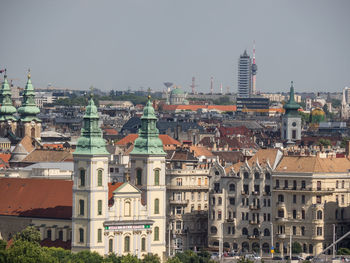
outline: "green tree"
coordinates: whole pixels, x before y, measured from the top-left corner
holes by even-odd
[[[247,259],[243,257],[242,257],[236,262],[239,263],[254,263],[254,261]]]
[[[120,256],[115,255],[117,254],[111,253],[106,257],[105,256],[104,263],[121,263],[122,257]]]
[[[298,254],[302,252],[302,247],[299,242],[294,242],[292,245],[292,253]]]
[[[71,260],[72,263],[84,263],[88,262],[91,263],[102,263],[104,262],[104,258],[99,254],[97,252],[93,252],[86,250],[84,250],[72,255]]]
[[[141,260],[136,257],[136,256],[128,254],[128,255],[122,257],[121,259],[121,263],[141,263]]]
[[[7,243],[5,240],[0,240],[0,251],[2,251],[6,249]]]
[[[32,226],[29,226],[23,230],[22,231],[17,233],[14,237],[14,241],[20,240],[23,241],[27,241],[33,243],[39,243],[41,239],[41,237],[40,233],[36,228]]]
[[[169,258],[167,261],[167,263],[182,263],[178,257],[171,257],[173,258]]]
[[[71,258],[72,260],[72,255],[71,251],[63,249],[64,248],[57,248],[53,247],[47,248],[49,247],[44,247],[42,248],[44,252],[45,253],[58,260],[58,262],[63,263],[70,262]]]
[[[321,138],[318,142],[317,144],[321,146],[322,146],[326,147],[331,146],[331,141],[329,139],[325,139]]]
[[[348,248],[340,248],[339,250],[338,248],[337,254],[340,255],[350,255],[350,249]]]
[[[142,260],[141,262],[144,263],[159,263],[161,262],[159,256],[155,254],[147,254]]]

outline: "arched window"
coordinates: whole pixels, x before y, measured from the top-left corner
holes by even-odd
[[[270,236],[270,230],[266,228],[264,230],[264,236]]]
[[[82,243],[84,242],[84,229],[83,228],[79,228],[79,242]]]
[[[312,254],[313,254],[313,245],[311,244],[309,244],[309,253]]]
[[[80,169],[80,186],[83,187],[85,186],[85,170],[84,169]]]
[[[345,182],[346,181],[342,180],[342,188],[345,188]]]
[[[52,232],[50,228],[48,231],[47,229],[47,238],[50,239],[51,239],[52,235]]]
[[[146,238],[143,237],[141,240],[141,251],[146,251]]]
[[[130,201],[126,201],[124,204],[124,216],[126,217],[130,217],[131,215],[131,206]]]
[[[249,243],[247,242],[243,242],[242,245],[242,252],[248,252],[249,250]]]
[[[322,212],[323,211],[319,210],[317,212],[317,219],[320,219],[318,220],[322,219],[323,215],[322,216]]]
[[[159,199],[155,199],[154,202],[154,214],[159,214]]]
[[[79,215],[82,215],[83,217],[84,213],[84,200],[79,200]]]
[[[136,171],[136,185],[142,185],[142,169],[138,168]]]
[[[253,231],[253,235],[256,237],[260,236],[259,235],[259,230],[256,228],[254,228]]]
[[[235,184],[230,184],[229,187],[229,191],[234,192],[235,190]]]
[[[249,173],[248,172],[244,172],[244,179],[248,179],[249,177]]]
[[[278,217],[280,218],[284,218],[284,210],[283,209],[279,209],[278,212]]]
[[[103,182],[102,178],[103,174],[103,172],[100,168],[98,171],[98,181],[97,186],[102,186]]]
[[[102,215],[102,200],[98,200],[98,215]]]
[[[242,235],[248,235],[248,229],[244,227],[242,230]]]
[[[282,194],[278,195],[278,202],[284,202],[284,195],[280,195]]]
[[[130,237],[128,236],[127,235],[124,239],[124,251],[126,252],[130,252]]]
[[[266,180],[270,180],[271,178],[271,174],[268,172],[265,173],[265,178]]]
[[[218,205],[222,205],[222,198],[220,196],[218,199]]]
[[[212,234],[216,234],[217,232],[217,228],[215,226],[211,226],[210,230]]]
[[[154,172],[154,185],[158,186],[159,184],[159,174],[160,170],[158,169],[157,168]]]
[[[63,240],[63,232],[61,229],[58,234],[59,237],[58,238],[59,240]]]
[[[262,248],[263,252],[265,253],[269,253],[270,249],[270,247],[268,243],[263,243]]]
[[[155,227],[154,230],[154,241],[159,241],[159,227]]]
[[[303,244],[303,253],[307,253],[307,245],[305,244]]]
[[[109,253],[113,253],[113,239],[109,239]]]
[[[233,249],[233,250],[237,251],[238,247],[238,244],[237,243],[233,243],[232,247]]]
[[[260,247],[259,243],[255,242],[252,244],[252,248],[253,252],[258,253],[259,253],[260,249]]]

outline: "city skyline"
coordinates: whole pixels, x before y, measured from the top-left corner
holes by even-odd
[[[56,87],[72,89],[88,89],[91,85],[102,90],[127,90],[129,86],[134,90],[144,87],[159,91],[165,89],[163,82],[169,81],[182,87],[185,91],[190,92],[191,79],[195,75],[198,92],[210,92],[210,77],[214,76],[214,92],[219,92],[221,82],[224,90],[230,85],[230,92],[237,92],[237,67],[239,56],[246,50],[252,58],[253,41],[256,40],[256,62],[259,68],[256,87],[258,92],[288,92],[290,80],[294,80],[296,88],[299,92],[308,91],[313,92],[322,91],[339,92],[350,83],[347,70],[350,66],[350,54],[347,50],[350,40],[346,27],[350,19],[346,13],[350,4],[346,1],[329,2],[323,1],[296,2],[264,1],[248,1],[212,3],[208,1],[194,2],[149,1],[115,2],[109,1],[98,3],[88,1],[71,3],[67,1],[59,2],[25,1],[16,3],[2,2],[0,13],[0,22],[5,26],[1,27],[0,32],[4,38],[3,47],[0,51],[0,67],[8,69],[9,79],[14,79],[14,84],[23,87],[26,80],[26,70],[31,67],[33,83],[37,88],[43,88],[50,84]]]

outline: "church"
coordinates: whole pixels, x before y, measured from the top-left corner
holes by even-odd
[[[43,244],[55,244],[77,252],[83,250],[95,251],[103,255],[110,253],[120,255],[133,254],[140,258],[149,253],[157,254],[164,261],[166,257],[166,205],[165,154],[156,124],[157,119],[149,97],[141,118],[142,124],[133,150],[130,154],[131,168],[130,182],[120,183],[108,183],[108,155],[105,141],[102,137],[102,131],[98,124],[99,118],[97,109],[92,98],[89,100],[83,120],[81,135],[78,140],[76,149],[73,154],[74,172],[73,180],[9,178],[0,178],[0,191],[4,197],[0,202],[0,237],[9,240],[17,232],[29,225],[36,227],[40,231]],[[29,74],[24,97],[24,102],[19,111],[21,118],[18,126],[14,125],[15,120],[10,118],[15,112],[10,103],[6,104],[6,77],[3,105],[0,109],[8,113],[8,119],[2,120],[1,125],[7,125],[7,131],[15,134],[19,127],[23,126],[24,132],[28,130],[36,137],[36,129],[41,126],[34,117],[37,111],[33,103],[33,92]]]

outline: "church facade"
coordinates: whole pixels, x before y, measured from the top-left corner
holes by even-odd
[[[150,99],[145,107],[141,120],[142,124],[139,133],[139,137],[136,141],[133,150],[130,154],[131,168],[131,183],[117,183],[113,185],[108,183],[108,154],[105,143],[102,137],[102,132],[98,125],[98,113],[92,98],[90,100],[83,121],[81,136],[78,141],[76,150],[74,154],[74,172],[72,220],[72,251],[88,250],[95,251],[101,254],[115,253],[121,255],[132,253],[140,257],[150,253],[157,254],[161,259],[165,259],[166,247],[166,197],[165,174],[165,154],[162,143],[158,136],[159,132],[155,125],[157,120]]]

